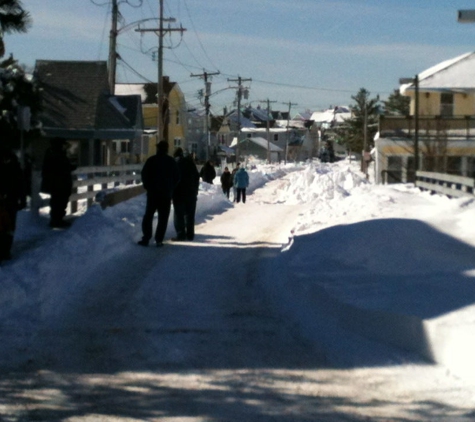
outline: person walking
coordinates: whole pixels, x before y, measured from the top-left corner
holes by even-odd
[[[50,142],[50,146],[45,153],[42,170],[42,177],[41,192],[50,193],[50,227],[55,228],[64,228],[70,226],[70,222],[63,220],[66,214],[66,210],[72,190],[73,185],[72,172],[77,168],[71,162],[67,155],[67,141],[63,138],[53,138]]]
[[[319,157],[321,162],[326,163],[333,163],[335,160],[335,155],[332,144],[328,141],[327,141],[321,149],[319,153]]]
[[[196,166],[191,156],[184,156],[182,148],[178,147],[175,151],[174,155],[180,174],[180,179],[174,190],[173,196],[174,220],[174,225],[176,232],[176,237],[172,238],[171,241],[193,240],[195,234],[194,230],[195,226],[195,216],[199,187],[199,181],[200,177]]]
[[[174,159],[168,155],[168,141],[160,141],[157,146],[157,154],[148,158],[143,167],[141,174],[143,186],[147,192],[146,210],[142,222],[142,229],[143,235],[138,244],[142,246],[148,246],[153,233],[153,219],[156,211],[158,214],[158,221],[155,233],[155,240],[157,248],[162,246],[168,223],[173,192],[179,180],[179,169]]]
[[[243,167],[239,168],[234,177],[234,185],[236,186],[237,194],[236,202],[238,203],[240,202],[242,197],[242,202],[245,203],[246,201],[246,190],[249,184],[249,176],[243,165]]]
[[[236,202],[237,196],[237,189],[235,184],[234,183],[234,178],[236,173],[239,169],[240,167],[240,163],[238,162],[232,172],[233,190],[233,202]]]
[[[0,262],[11,259],[11,250],[13,243],[16,226],[17,212],[26,207],[26,194],[23,173],[18,158],[9,148],[0,145]]]
[[[231,173],[229,171],[228,167],[225,167],[223,173],[220,178],[223,193],[224,193],[229,200],[230,190],[233,185],[233,177]]]
[[[204,182],[211,184],[213,184],[213,182],[216,177],[216,171],[214,167],[214,163],[210,160],[208,160],[202,167],[200,172],[200,176]]]

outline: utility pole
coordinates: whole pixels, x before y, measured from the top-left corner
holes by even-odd
[[[290,120],[290,116],[291,106],[294,105],[299,105],[296,103],[291,103],[291,101],[287,102],[289,103],[281,103],[284,104],[288,104],[288,109],[287,128],[287,138],[286,142],[285,159],[285,164],[287,164],[288,156],[288,152],[290,137],[290,132],[289,128]]]
[[[238,82],[237,93],[237,136],[236,157],[236,161],[239,161],[240,145],[239,147],[240,141],[239,139],[241,127],[241,102],[243,90],[242,84],[243,82],[252,81],[252,80],[253,79],[249,78],[244,79],[239,76],[237,79],[228,79],[229,82]]]
[[[163,140],[164,127],[163,112],[163,106],[165,102],[165,97],[163,79],[163,38],[166,33],[171,32],[180,32],[182,33],[187,30],[183,28],[164,28],[164,22],[175,22],[175,18],[163,18],[163,11],[164,7],[163,0],[159,0],[159,28],[145,29],[137,29],[138,32],[153,32],[157,33],[159,41],[158,46],[158,76],[157,89],[158,93],[157,98],[157,143]]]
[[[199,77],[204,79],[205,87],[205,99],[206,119],[207,141],[206,156],[206,160],[209,160],[210,154],[210,128],[209,119],[210,109],[209,98],[211,94],[211,82],[208,82],[208,77],[211,76],[220,74],[220,71],[211,73],[205,71],[201,74],[191,74],[190,77]]]
[[[108,78],[109,82],[110,91],[113,96],[115,94],[116,74],[116,64],[117,58],[116,45],[116,41],[118,33],[117,27],[118,21],[118,0],[112,0],[112,23],[110,33],[109,56],[108,70],[109,72]]]
[[[271,161],[270,144],[270,102],[275,103],[278,101],[270,101],[269,99],[261,101],[267,103],[267,125],[266,129],[267,139],[267,161],[269,165]]]

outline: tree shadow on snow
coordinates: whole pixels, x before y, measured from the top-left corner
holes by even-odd
[[[354,397],[327,393],[327,385],[346,384],[352,380],[348,373],[333,366],[324,339],[319,343],[318,335],[329,322],[349,329],[369,320],[368,315],[388,310],[381,305],[375,307],[373,302],[385,292],[399,300],[415,292],[420,299],[390,308],[388,312],[418,310],[421,318],[440,315],[473,304],[475,295],[464,275],[474,249],[420,222],[409,220],[378,220],[352,225],[335,227],[297,238],[288,252],[282,254],[278,245],[239,247],[226,237],[213,238],[197,235],[195,243],[168,244],[160,249],[132,247],[122,261],[104,262],[75,305],[68,308],[54,324],[40,326],[28,360],[0,379],[0,415],[15,420],[57,421],[81,417],[107,421],[118,417],[153,421],[167,417],[179,420],[286,422],[385,420],[365,416],[365,408],[381,413],[387,408],[392,410],[391,421],[413,421],[401,415],[408,404],[403,400],[366,400],[364,393]],[[470,417],[468,412],[441,403],[415,400],[410,404],[421,421],[433,421],[446,414]],[[448,295],[445,301],[431,291],[431,281],[442,289],[440,269],[456,277],[455,283],[462,286],[464,295]],[[368,299],[360,304],[355,302],[357,282]],[[379,360],[373,356],[359,360],[361,367]],[[228,240],[232,243],[217,248],[206,243]],[[313,339],[301,335],[303,328],[316,335]],[[370,294],[379,283],[379,296]],[[310,323],[312,317],[319,320],[318,328]],[[222,274],[223,261],[228,271]]]

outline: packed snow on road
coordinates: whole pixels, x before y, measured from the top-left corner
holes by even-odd
[[[249,164],[250,184],[247,202],[236,204],[224,197],[217,177],[213,185],[201,183],[198,201],[196,237],[192,242],[166,242],[163,248],[137,246],[145,204],[144,195],[103,210],[97,205],[76,214],[69,230],[49,230],[47,208],[36,218],[28,210],[20,211],[12,259],[0,265],[0,363],[3,375],[0,384],[0,416],[5,421],[163,421],[167,422],[256,421],[473,421],[475,417],[475,305],[475,198],[451,199],[421,191],[410,184],[376,185],[364,178],[355,162],[344,160],[329,165],[317,162],[281,165]],[[175,236],[171,215],[166,239]]]

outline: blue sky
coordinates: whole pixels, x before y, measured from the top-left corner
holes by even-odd
[[[273,110],[286,110],[288,102],[292,102],[292,112],[308,109],[315,111],[334,105],[351,104],[351,96],[363,87],[384,99],[396,88],[400,77],[410,77],[437,63],[475,49],[475,24],[461,24],[457,22],[457,10],[475,8],[473,2],[466,0],[285,0],[165,0],[165,17],[174,17],[186,30],[182,38],[177,32],[163,38],[167,48],[164,52],[164,73],[179,84],[189,103],[198,107],[197,91],[204,86],[203,80],[189,75],[220,71],[211,80],[213,94],[210,99],[213,112],[220,114],[224,106],[232,109],[236,84],[227,79],[251,78],[249,100],[255,106],[269,100]],[[6,35],[7,54],[11,53],[22,63],[33,67],[36,60],[107,60],[111,17],[109,0],[23,0],[24,7],[31,13],[34,22],[27,34]],[[158,37],[152,33],[140,34],[133,25],[118,34],[118,52],[123,60],[118,62],[117,77],[119,83],[157,81],[157,62],[152,60],[152,51],[157,49]],[[120,27],[144,19],[158,16],[158,0],[120,0],[119,8],[123,17]],[[142,27],[157,27],[155,22],[147,22]]]

